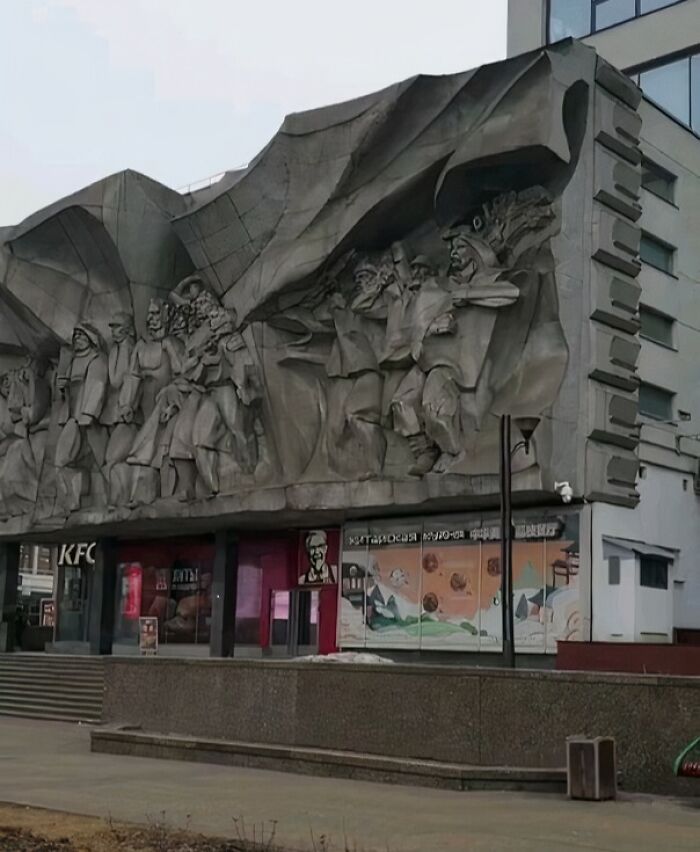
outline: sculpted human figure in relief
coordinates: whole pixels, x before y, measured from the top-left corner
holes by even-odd
[[[218,307],[211,311],[209,318],[209,335],[199,356],[191,364],[191,378],[203,391],[193,423],[193,440],[197,469],[210,497],[220,492],[219,464],[221,451],[227,443],[237,466],[245,474],[253,474],[264,453],[264,431],[258,410],[262,390],[257,370],[241,334],[237,330],[237,319],[234,312]]]
[[[155,407],[158,393],[164,389],[180,371],[184,348],[182,341],[169,333],[169,304],[159,299],[152,299],[149,305],[146,318],[147,336],[136,343],[132,354],[129,372],[124,379],[120,396],[120,404],[121,414],[125,422],[132,422],[139,410],[144,420],[151,415]]]
[[[101,419],[107,395],[108,379],[108,364],[102,339],[98,331],[90,323],[80,323],[74,328],[71,351],[62,351],[56,378],[56,385],[60,399],[59,424],[62,428],[56,446],[55,463],[59,473],[59,497],[67,510],[79,508],[81,494],[90,490],[90,474],[94,471],[101,474],[104,465],[108,436],[107,430]]]
[[[107,394],[101,418],[102,423],[109,428],[110,433],[105,455],[105,476],[110,486],[110,503],[115,504],[122,501],[121,494],[126,486],[120,479],[112,481],[112,469],[126,460],[134,440],[138,426],[134,421],[139,419],[138,414],[134,415],[131,409],[126,413],[120,402],[124,385],[131,374],[131,367],[136,338],[132,317],[129,313],[119,312],[110,319],[109,325],[112,338],[112,342],[108,352],[108,381]],[[126,422],[127,416],[130,422]]]
[[[50,412],[51,396],[50,385],[47,379],[48,363],[31,359],[21,367],[0,376],[0,517],[20,515],[30,510],[36,503],[40,475],[44,459]]]

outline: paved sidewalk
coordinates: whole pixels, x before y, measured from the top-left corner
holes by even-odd
[[[641,796],[604,804],[570,802],[552,794],[462,793],[303,776],[249,769],[89,753],[89,729],[66,724],[14,719],[0,716],[0,801],[11,802],[135,822],[158,818],[163,811],[168,824],[183,828],[189,816],[192,830],[234,837],[233,817],[243,817],[249,826],[278,821],[277,841],[303,850],[312,849],[311,835],[329,834],[336,849],[343,849],[344,836],[362,852],[449,852],[453,850],[565,852],[572,850],[611,850],[615,852],[648,852],[700,849],[700,798],[695,806]]]

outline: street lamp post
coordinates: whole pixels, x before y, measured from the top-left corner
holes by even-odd
[[[512,509],[511,493],[512,489],[512,475],[511,464],[512,456],[521,448],[529,451],[530,440],[539,422],[539,418],[516,417],[516,424],[524,438],[511,449],[511,415],[505,414],[500,417],[500,464],[501,554],[502,647],[504,666],[511,668],[515,667],[514,623],[513,612],[513,579],[512,562],[513,540]]]

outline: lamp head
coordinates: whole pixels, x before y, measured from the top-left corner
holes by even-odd
[[[526,446],[529,452],[529,444],[533,434],[540,421],[540,417],[515,417],[514,421],[522,435]]]

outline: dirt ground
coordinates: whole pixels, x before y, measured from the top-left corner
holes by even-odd
[[[235,833],[240,834],[240,841],[206,837],[185,831],[170,830],[163,815],[155,816],[146,827],[114,822],[91,817],[13,805],[0,804],[0,851],[5,852],[283,852],[274,842],[274,826],[270,827],[263,838],[248,838],[248,830],[245,825],[235,825]],[[317,852],[323,852],[324,847],[322,838]]]

